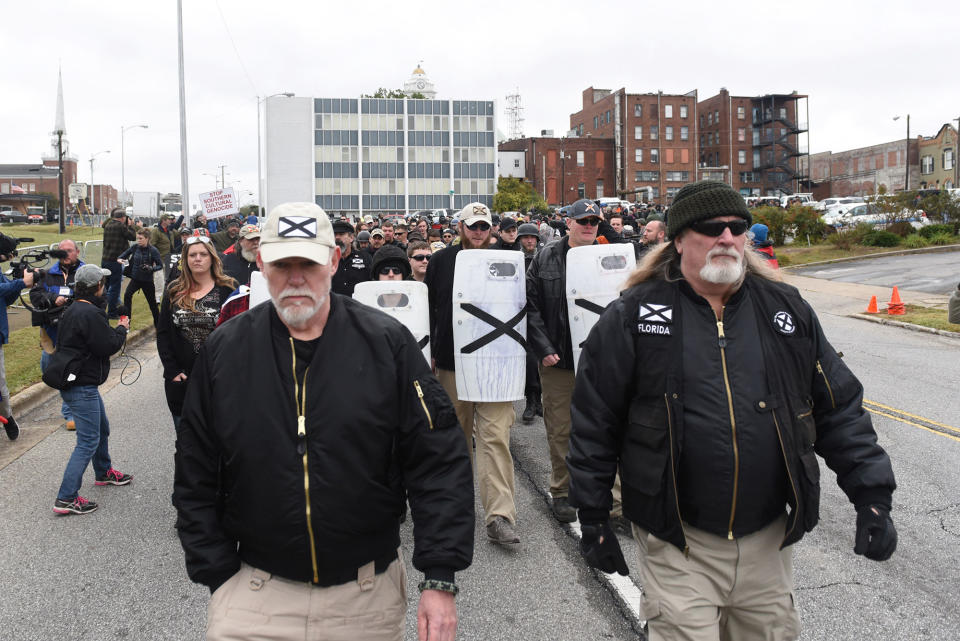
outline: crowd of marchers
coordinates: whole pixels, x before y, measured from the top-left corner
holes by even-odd
[[[648,634],[655,639],[796,639],[800,628],[793,597],[791,547],[819,521],[819,455],[851,501],[856,554],[883,561],[896,550],[897,534],[890,516],[895,482],[890,462],[862,405],[863,388],[825,336],[811,307],[779,277],[763,225],[755,225],[742,197],[724,183],[701,181],[682,188],[667,211],[615,211],[584,199],[551,216],[500,216],[473,202],[449,218],[334,217],[310,202],[280,204],[262,221],[220,220],[214,233],[202,218],[181,232],[165,217],[157,228],[142,231],[117,215],[118,242],[100,266],[84,266],[72,253],[59,261],[59,280],[42,295],[77,299],[47,332],[46,364],[61,349],[80,354],[85,364],[76,383],[61,390],[64,417],[76,427],[77,441],[53,509],[60,514],[89,514],[98,506],[78,494],[85,468],[92,463],[97,485],[128,485],[133,477],[113,469],[108,446],[109,426],[99,390],[111,355],[123,346],[132,292],[144,291],[154,316],[166,398],[177,436],[173,500],[189,578],[209,587],[207,639],[262,638],[402,638],[406,608],[405,567],[398,528],[408,515],[414,522],[412,565],[423,574],[417,616],[419,639],[450,640],[457,634],[456,574],[472,564],[475,517],[492,545],[521,545],[523,515],[518,513],[509,433],[517,421],[513,401],[469,398],[458,384],[454,285],[462,251],[507,250],[522,252],[526,341],[493,317],[501,335],[512,335],[526,348],[522,424],[542,415],[550,465],[550,507],[558,522],[580,522],[580,550],[588,564],[605,572],[628,573],[617,535],[636,538]],[[566,289],[571,249],[630,243],[638,264],[582,343],[572,337]],[[371,281],[419,281],[426,290],[430,338],[419,341],[403,323],[354,299],[358,284]],[[127,267],[126,308],[119,303],[119,277]],[[475,486],[483,514],[473,515]],[[124,316],[114,329],[110,315]],[[482,292],[471,303],[483,308]]]

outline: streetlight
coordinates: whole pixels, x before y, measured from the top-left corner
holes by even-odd
[[[267,96],[261,99],[257,95],[257,153],[258,175],[258,182],[257,199],[256,203],[258,208],[258,216],[263,215],[263,209],[260,204],[264,201],[263,194],[263,185],[261,167],[261,150],[260,105],[268,99],[274,97],[281,96],[294,98],[295,94],[291,92],[282,92]]]
[[[125,162],[124,139],[124,135],[127,130],[138,128],[148,129],[148,125],[144,124],[137,124],[139,125],[125,126],[121,126],[121,172],[122,176],[121,183],[122,183],[121,190],[126,200],[127,196],[125,188]]]
[[[906,114],[906,164],[905,191],[908,191],[910,187],[910,122],[910,114]],[[894,121],[898,120],[900,116],[893,116]]]
[[[201,175],[212,177],[214,178],[215,184],[214,188],[215,190],[220,188],[219,185],[220,176],[217,174],[215,174],[207,172],[201,172]]]
[[[94,214],[96,213],[96,200],[94,190],[95,190],[94,175],[93,166],[94,168],[94,161],[97,156],[106,153],[110,153],[110,150],[104,150],[93,154],[92,154],[89,160],[90,166],[90,180],[91,192],[90,196],[91,200],[91,208]],[[101,190],[101,198],[102,196],[102,188]],[[101,203],[101,211],[102,209],[102,201]]]

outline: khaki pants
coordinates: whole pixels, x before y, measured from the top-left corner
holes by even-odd
[[[376,574],[372,562],[359,569],[357,580],[331,587],[317,587],[308,583],[289,581],[244,564],[234,576],[214,592],[208,606],[207,641],[239,641],[249,639],[264,641],[403,641],[406,607],[405,568],[402,558],[395,561],[382,574]]]
[[[571,403],[575,379],[573,371],[554,367],[546,367],[541,364],[539,370],[542,388],[543,419],[545,425],[551,465],[550,494],[555,498],[566,497],[569,493],[570,477],[565,458],[569,454],[571,421]]]
[[[683,524],[690,553],[687,557],[673,545],[663,541],[634,525],[633,533],[639,545],[641,580],[644,592],[640,615],[649,621],[649,641],[784,641],[798,639],[800,632],[799,619],[794,605],[791,549],[779,550],[784,533],[785,514],[758,532],[732,541]]]
[[[496,516],[501,516],[516,524],[516,509],[514,499],[515,484],[513,459],[510,450],[510,430],[515,419],[515,413],[512,402],[493,402],[487,403],[459,401],[457,396],[455,371],[438,369],[437,377],[453,403],[457,417],[463,429],[478,481],[479,494],[485,515],[485,524],[489,524]],[[476,441],[476,455],[474,460],[473,444],[474,436]]]

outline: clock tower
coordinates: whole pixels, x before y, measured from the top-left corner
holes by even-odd
[[[404,83],[403,92],[409,97],[416,93],[422,94],[426,99],[434,99],[437,93],[432,82],[421,67],[422,61],[413,71],[409,79]]]

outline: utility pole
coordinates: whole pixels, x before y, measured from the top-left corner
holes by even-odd
[[[225,168],[226,166],[227,165],[223,164],[218,166],[220,170],[221,174],[220,181],[220,190],[225,189]]]
[[[64,153],[62,143],[64,133],[62,129],[57,131],[58,168],[59,224],[59,232],[61,235],[65,234],[65,209],[64,196],[63,173],[63,163]]]

